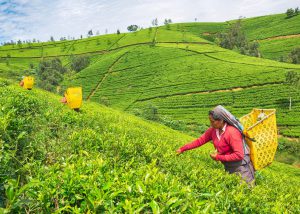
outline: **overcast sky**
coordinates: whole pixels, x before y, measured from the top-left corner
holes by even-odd
[[[289,8],[295,8],[300,6],[300,0],[164,0],[61,0],[10,0],[6,1],[0,0],[0,42],[15,40],[38,39],[42,41],[47,41],[52,35],[56,40],[63,36],[67,37],[69,36],[77,38],[81,35],[86,36],[88,30],[92,29],[95,34],[98,30],[103,35],[107,29],[109,33],[115,33],[119,28],[121,32],[126,32],[127,26],[132,24],[136,24],[145,28],[150,26],[153,19],[157,17],[161,25],[165,18],[170,18],[174,22],[192,22],[196,19],[201,22],[215,22],[236,19],[240,16],[251,17],[279,13],[284,13]]]

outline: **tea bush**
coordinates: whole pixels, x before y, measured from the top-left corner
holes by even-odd
[[[199,149],[176,156],[174,151],[180,146],[191,141],[192,137],[182,134],[157,123],[145,121],[134,116],[93,103],[85,103],[79,113],[71,110],[61,104],[58,96],[36,89],[28,91],[13,85],[2,87],[0,99],[1,116],[1,165],[1,212],[64,213],[98,213],[103,212],[126,213],[178,213],[182,212],[193,213],[201,211],[207,213],[218,212],[241,213],[296,213],[300,211],[299,199],[299,188],[295,188],[299,183],[300,170],[296,168],[275,162],[270,166],[256,173],[256,186],[251,189],[236,176],[225,173],[222,165],[209,159],[209,153],[213,148],[208,144]],[[18,135],[6,127],[12,120],[23,121],[16,123],[23,127],[15,130],[22,135]],[[14,145],[22,141],[24,146],[17,155]],[[15,111],[10,111],[5,106],[16,104]],[[19,132],[24,129],[26,133]]]

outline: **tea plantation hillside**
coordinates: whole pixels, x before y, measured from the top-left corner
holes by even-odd
[[[235,176],[226,174],[222,165],[210,159],[208,154],[213,150],[212,145],[208,144],[199,149],[176,156],[175,151],[178,147],[194,139],[154,122],[147,122],[131,115],[90,102],[85,102],[79,113],[71,110],[59,102],[60,97],[38,89],[34,89],[30,91],[25,90],[7,80],[1,79],[0,84],[0,142],[1,146],[0,173],[0,185],[1,212],[19,213],[99,213],[107,211],[113,213],[135,212],[142,213],[177,213],[182,212],[193,213],[201,211],[205,213],[219,212],[238,213],[300,213],[299,169],[275,162],[267,168],[256,173],[256,186],[250,189]]]
[[[207,43],[211,43],[203,39],[190,33],[174,32],[163,29],[155,28],[150,28],[145,30],[141,30],[137,32],[131,33],[103,35],[84,39],[63,41],[59,41],[36,43],[13,45],[0,46],[0,75],[3,77],[12,78],[16,78],[22,74],[19,74],[25,70],[32,70],[36,67],[40,60],[47,59],[51,59],[55,57],[59,57],[67,67],[70,61],[70,56],[75,55],[88,55],[92,56],[92,62],[102,54],[125,47],[144,45],[149,45],[151,44],[165,41],[170,42],[186,42]]]
[[[72,86],[82,86],[85,99],[97,102],[145,117],[145,109],[155,113],[162,122],[176,129],[190,129],[199,132],[204,130],[208,124],[206,112],[217,104],[222,104],[239,117],[247,113],[253,108],[276,108],[279,128],[280,133],[286,136],[300,137],[300,125],[297,121],[300,113],[299,103],[300,99],[298,90],[286,83],[285,76],[290,71],[300,72],[300,66],[244,56],[217,46],[212,42],[200,37],[205,33],[222,31],[227,28],[228,23],[199,23],[173,24],[166,26],[141,30],[133,33],[103,35],[79,40],[0,46],[0,76],[12,79],[17,79],[24,75],[24,70],[34,71],[40,61],[46,59],[60,58],[65,67],[69,68],[71,55],[90,55],[91,65],[75,75],[66,77],[62,89]],[[286,20],[283,14],[243,19],[245,30],[254,39],[253,35],[258,35],[258,39],[262,39],[282,35],[295,34],[297,30],[299,15]],[[292,102],[292,110],[289,110],[289,102],[291,96]],[[268,30],[264,30],[265,23],[269,23]]]
[[[84,91],[84,98],[98,102],[142,116],[144,109],[151,108],[157,111],[157,115],[175,121],[181,121],[188,126],[197,127],[208,124],[207,115],[208,110],[219,104],[224,105],[239,117],[249,112],[253,108],[276,108],[278,121],[281,133],[287,136],[300,136],[300,126],[299,122],[300,110],[299,102],[300,98],[299,92],[292,86],[285,83],[285,74],[290,71],[300,72],[300,66],[240,55],[212,44],[183,44],[159,43],[155,47],[143,46],[129,47],[106,54],[91,66],[81,71],[65,84],[82,86]],[[292,110],[289,110],[289,96],[292,96]]]
[[[257,40],[259,43],[259,49],[263,57],[269,59],[278,60],[282,57],[286,57],[293,49],[300,46],[300,16],[294,16],[288,19],[286,14],[277,14],[275,15],[270,15],[251,18],[242,19],[241,25],[243,30],[250,41]],[[219,32],[225,32],[231,24],[235,22],[234,20],[232,21],[223,22],[215,23],[187,23],[173,24],[167,27],[173,31],[182,31],[189,32],[207,39],[212,39]]]

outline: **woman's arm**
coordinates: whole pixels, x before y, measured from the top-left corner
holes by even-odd
[[[185,145],[178,150],[179,153],[181,153],[187,150],[189,150],[199,147],[208,142],[212,140],[212,133],[214,129],[213,128],[209,128],[204,134],[197,139],[190,143]]]
[[[227,155],[223,155],[219,154],[216,155],[216,160],[218,160],[224,162],[230,162],[243,160],[244,156],[244,152],[242,135],[241,134],[237,129],[234,128],[230,130],[230,138],[229,143],[232,149],[232,153]]]

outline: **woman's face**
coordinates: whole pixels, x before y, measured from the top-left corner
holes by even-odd
[[[220,129],[223,128],[224,124],[224,121],[222,120],[214,120],[212,116],[210,115],[209,114],[209,118],[211,126],[212,127],[216,129]]]

